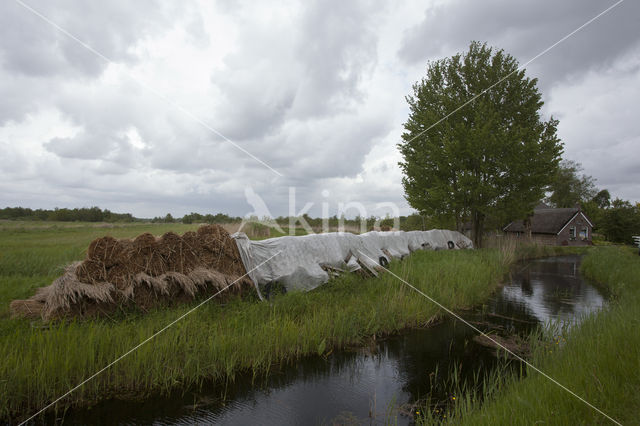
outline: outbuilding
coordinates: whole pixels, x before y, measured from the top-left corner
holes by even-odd
[[[592,236],[593,224],[590,219],[586,216],[579,206],[572,208],[552,208],[544,204],[541,204],[535,208],[532,216],[525,220],[519,220],[509,223],[503,230],[508,235],[514,235],[521,238],[528,238],[537,243],[545,245],[558,245],[571,246],[592,245]]]

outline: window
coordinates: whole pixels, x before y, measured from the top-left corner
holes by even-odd
[[[583,227],[580,233],[580,238],[583,240],[587,240],[588,238],[588,229],[587,227]]]
[[[570,227],[569,232],[569,236],[571,240],[575,240],[576,236],[576,227]]]

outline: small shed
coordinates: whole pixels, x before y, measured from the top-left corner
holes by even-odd
[[[552,208],[544,204],[541,204],[535,208],[532,216],[525,220],[519,220],[511,222],[504,228],[504,232],[510,235],[516,235],[517,237],[530,238],[535,242],[545,245],[567,245],[571,246],[592,245],[592,235],[593,225],[591,221],[579,207],[571,208]]]

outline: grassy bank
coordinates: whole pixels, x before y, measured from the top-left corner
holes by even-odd
[[[376,279],[364,279],[356,275],[345,275],[312,293],[279,295],[269,303],[260,303],[250,298],[229,300],[224,306],[214,302],[207,304],[75,392],[59,405],[86,405],[111,396],[143,398],[148,395],[199,384],[204,380],[224,380],[232,378],[238,371],[252,371],[256,374],[267,373],[274,365],[312,353],[325,353],[344,346],[361,345],[372,336],[396,332],[404,328],[425,326],[439,313],[436,307],[416,295],[389,274]],[[62,394],[189,310],[194,304],[154,310],[146,315],[133,313],[121,314],[118,318],[53,324],[46,328],[35,328],[28,320],[12,320],[7,317],[7,307],[11,299],[29,297],[39,285],[47,285],[61,273],[60,265],[83,258],[88,243],[94,238],[108,233],[116,237],[131,237],[143,232],[158,234],[171,230],[179,233],[194,229],[197,225],[167,224],[144,224],[105,228],[84,225],[68,227],[53,226],[24,228],[16,226],[0,231],[0,359],[0,419],[28,415]],[[515,253],[511,248],[470,251],[418,252],[402,262],[393,262],[392,270],[445,305],[454,308],[469,307],[487,298],[499,283],[510,265],[519,255],[531,257],[558,253],[558,248],[527,248]]]
[[[635,250],[613,247],[604,247],[589,251],[583,260],[582,271],[584,276],[608,288],[612,297],[609,308],[586,319],[578,328],[539,343],[531,362],[543,371],[610,416],[624,424],[636,423],[640,412],[640,331],[640,259]],[[463,389],[445,418],[439,413],[425,412],[419,420],[423,424],[441,423],[462,424],[608,424],[612,422],[558,386],[534,371],[527,371],[527,378],[521,379],[503,369],[492,374],[478,393]]]

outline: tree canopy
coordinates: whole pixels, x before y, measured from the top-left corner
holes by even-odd
[[[106,209],[102,210],[98,207],[67,209],[69,208],[56,208],[52,210],[42,209],[31,210],[31,208],[15,207],[0,208],[0,219],[17,220],[27,220],[62,221],[107,222],[131,222],[136,219],[129,213],[115,213]]]
[[[640,235],[640,203],[633,205],[628,201],[616,198],[612,203],[610,207],[602,210],[600,230],[605,236],[608,241],[633,244],[632,236],[636,235]]]
[[[609,196],[608,191],[597,194],[594,178],[585,174],[579,174],[583,169],[581,164],[570,160],[562,160],[555,175],[554,179],[549,188],[552,192],[546,201],[553,206],[559,208],[574,207],[580,203],[584,203],[593,199],[598,195],[599,197],[596,202],[603,203],[608,202]]]
[[[472,42],[466,53],[428,63],[426,77],[413,85],[413,95],[407,96],[410,112],[399,148],[404,160],[399,163],[404,174],[403,183],[406,198],[411,206],[423,214],[453,218],[458,225],[467,220],[472,220],[475,245],[480,246],[485,217],[490,216],[506,219],[525,218],[544,195],[546,187],[551,184],[560,159],[562,144],[556,134],[557,120],[542,121],[539,112],[543,104],[536,80],[528,78],[513,57],[501,50],[496,50],[478,42]],[[477,94],[481,94],[472,102],[460,108]],[[441,119],[454,111],[450,118]]]
[[[584,212],[591,220],[594,226],[594,240],[596,233],[611,242],[633,244],[632,235],[640,235],[640,203],[633,204],[629,201],[618,198],[612,201],[610,193],[607,189],[598,190],[595,185],[595,179],[581,172],[583,167],[575,161],[563,160],[560,164],[553,182],[548,189],[554,192],[545,200],[557,208],[573,207],[579,204]]]

